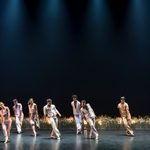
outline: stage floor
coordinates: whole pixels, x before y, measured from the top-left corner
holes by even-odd
[[[135,131],[135,136],[133,137],[129,137],[125,136],[123,131],[101,131],[100,134],[99,140],[89,139],[84,138],[83,135],[77,135],[72,131],[62,131],[61,134],[61,140],[57,140],[51,139],[49,137],[50,131],[46,130],[44,131],[39,131],[37,137],[33,137],[29,131],[24,131],[24,133],[20,134],[12,133],[11,136],[11,140],[9,143],[5,144],[3,142],[3,136],[1,131],[0,136],[0,150],[35,150],[33,149],[40,150],[150,150],[150,131]]]

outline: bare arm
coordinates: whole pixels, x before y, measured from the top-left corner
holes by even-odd
[[[34,106],[35,112],[38,118],[38,109],[36,103]]]
[[[10,110],[7,106],[6,109],[8,113],[8,117],[10,117]]]
[[[5,122],[4,121],[4,118],[2,114],[1,115],[1,111],[0,113],[1,123]]]
[[[60,118],[61,116],[60,112],[56,109],[56,106],[55,109],[56,112],[59,116]]]
[[[127,114],[130,113],[128,104],[126,104],[126,110]]]

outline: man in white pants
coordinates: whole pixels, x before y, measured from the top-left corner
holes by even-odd
[[[77,129],[76,133],[79,134],[80,134],[82,129],[81,126],[82,121],[81,120],[80,104],[80,102],[76,99],[78,98],[77,95],[72,95],[72,99],[73,101],[71,103],[72,108],[75,121],[76,125],[76,131]]]
[[[47,106],[46,104],[43,108],[44,117],[48,124],[51,124],[52,128],[51,137],[52,138],[60,139],[60,133],[58,129],[58,120],[57,116],[58,114],[61,118],[61,115],[57,109],[56,109],[55,105],[52,104],[52,100],[51,99],[47,99]]]
[[[13,109],[16,121],[16,124],[17,132],[20,133],[22,132],[22,124],[24,116],[22,108],[22,104],[17,102],[19,101],[16,99],[14,99],[13,102],[14,104]]]

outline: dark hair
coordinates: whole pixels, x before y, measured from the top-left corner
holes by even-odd
[[[123,96],[119,98],[121,99],[119,100],[125,100],[127,99]]]
[[[76,95],[72,95],[72,99],[75,98],[77,99],[79,97]]]
[[[86,100],[81,100],[81,103],[86,103]]]
[[[47,101],[47,102],[51,102],[52,104],[52,99],[48,98]]]
[[[86,100],[80,100],[82,101],[80,102],[85,104],[84,107],[86,110],[89,110],[86,103]],[[81,108],[81,105],[80,106]]]
[[[13,99],[13,102],[18,102],[18,100],[17,99]]]
[[[31,100],[34,104],[34,102],[33,98],[30,98],[28,102],[28,106],[31,102]]]

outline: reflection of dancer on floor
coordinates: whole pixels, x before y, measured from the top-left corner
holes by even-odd
[[[16,136],[15,149],[16,150],[23,150],[23,147],[22,136],[23,135],[19,134]]]
[[[29,141],[32,143],[29,143],[29,150],[36,150],[37,149],[38,150],[39,148],[39,142],[37,142],[37,138],[35,137],[33,137],[32,140]],[[19,150],[20,150],[20,149],[19,148]]]
[[[56,109],[55,105],[52,104],[52,100],[51,99],[47,99],[47,106],[46,104],[43,108],[44,117],[48,124],[51,124],[52,128],[51,137],[52,138],[60,139],[60,133],[58,129],[58,120],[57,116],[58,114],[60,118],[61,116],[61,115],[57,109]]]
[[[120,98],[120,103],[118,104],[118,108],[123,122],[125,130],[126,130],[126,135],[130,135],[133,136],[134,135],[133,131],[130,126],[131,126],[131,114],[130,113],[128,104],[125,102],[125,97],[124,96]]]
[[[49,149],[54,150],[60,150],[61,149],[60,146],[60,140],[56,140],[52,142],[51,143]]]
[[[15,117],[17,132],[20,133],[22,132],[22,124],[24,116],[22,109],[22,104],[17,102],[19,101],[16,99],[14,99],[13,102],[14,104],[13,109]]]
[[[0,107],[1,111],[0,109],[0,114],[2,125],[3,132],[5,137],[5,139],[4,143],[7,143],[8,142],[10,137],[10,133],[12,122],[12,120],[10,116],[10,111],[8,107],[3,104],[5,103],[1,102],[0,103]]]
[[[95,127],[95,114],[93,110],[90,105],[91,104],[86,103],[86,100],[82,100],[81,103],[81,112],[82,118],[86,120],[90,127],[89,139],[90,137],[91,139],[94,134],[94,138],[97,139],[98,139],[98,135],[99,136],[97,131]]]
[[[33,98],[30,98],[28,102],[29,116],[29,120],[32,127],[32,130],[35,137],[37,133],[36,132],[36,127],[40,128],[39,122],[39,118],[37,106],[34,102]]]
[[[80,102],[76,99],[78,98],[77,95],[72,95],[73,102],[72,100],[71,104],[73,111],[73,113],[76,125],[76,129],[77,129],[76,133],[79,134],[81,133],[81,123],[82,123],[81,119],[80,104]]]
[[[124,138],[124,141],[122,146],[122,150],[133,150],[133,144],[132,146],[134,139],[133,135],[132,137],[130,137],[126,138],[128,137]]]
[[[75,144],[73,148],[72,146],[72,150],[82,150],[83,146],[82,148],[83,141],[82,140],[82,136],[76,135]]]

